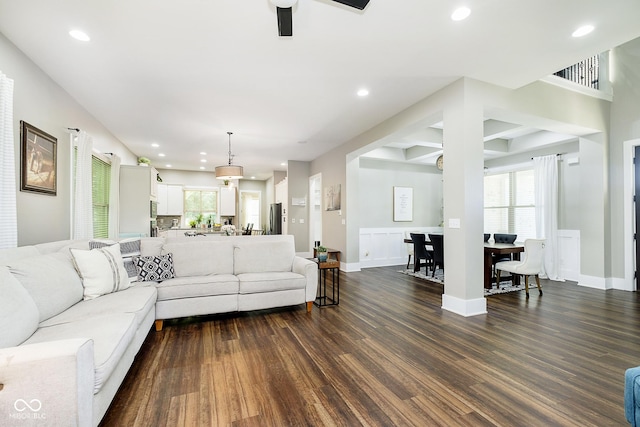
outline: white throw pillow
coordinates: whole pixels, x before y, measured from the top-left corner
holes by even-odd
[[[106,247],[90,250],[70,249],[77,270],[82,279],[84,290],[84,300],[89,300],[107,294],[129,288],[129,279],[122,259],[119,243]]]

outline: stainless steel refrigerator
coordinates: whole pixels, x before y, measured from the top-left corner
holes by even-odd
[[[282,234],[282,203],[276,203],[270,205],[269,224],[269,234]]]

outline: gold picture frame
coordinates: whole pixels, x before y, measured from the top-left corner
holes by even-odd
[[[56,196],[57,194],[57,139],[51,135],[35,127],[24,121],[20,121],[21,159],[21,191],[33,192]]]

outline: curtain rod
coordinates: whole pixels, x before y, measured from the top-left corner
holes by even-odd
[[[556,153],[556,156],[559,157],[565,154],[568,154],[566,153]],[[533,157],[530,159],[532,160],[535,158]],[[540,157],[539,155],[538,157]]]
[[[67,129],[71,131],[80,132],[80,129],[78,128],[74,128],[68,127]]]

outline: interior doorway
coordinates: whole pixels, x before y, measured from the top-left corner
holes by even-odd
[[[309,178],[309,238],[311,253],[313,250],[314,242],[318,241],[322,241],[322,174],[316,174]]]
[[[253,230],[261,230],[263,229],[261,221],[261,191],[250,191],[242,190],[240,193],[240,226],[245,227],[249,224],[253,224]]]

